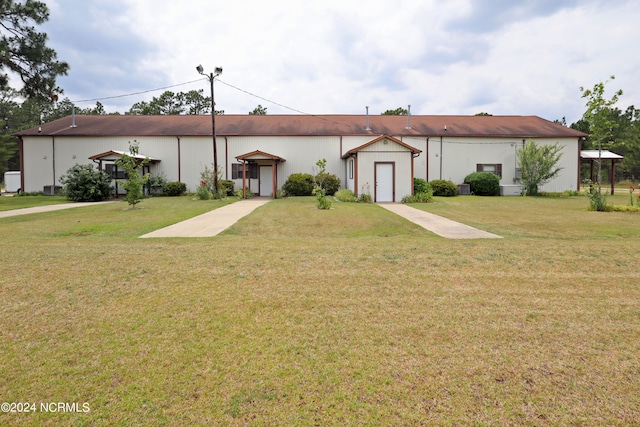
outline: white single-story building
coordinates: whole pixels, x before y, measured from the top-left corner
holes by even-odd
[[[586,134],[535,116],[445,116],[293,115],[216,115],[216,155],[223,179],[233,180],[237,190],[243,187],[243,172],[246,168],[246,184],[253,193],[263,196],[274,195],[292,173],[314,173],[316,161],[325,158],[327,171],[340,177],[342,187],[353,190],[357,195],[367,191],[376,202],[397,202],[413,192],[413,177],[427,180],[446,179],[460,185],[468,174],[478,171],[490,171],[499,175],[503,194],[520,194],[517,151],[528,139],[540,144],[558,144],[562,147],[561,174],[540,190],[551,192],[580,189],[580,145]],[[24,191],[43,191],[60,185],[59,179],[75,164],[95,163],[96,167],[116,158],[117,154],[128,151],[130,143],[137,142],[139,153],[153,159],[148,168],[152,175],[163,175],[167,180],[185,182],[189,191],[195,192],[205,167],[212,169],[214,156],[211,115],[144,116],[124,115],[79,115],[66,117],[16,134],[20,139],[21,187]]]

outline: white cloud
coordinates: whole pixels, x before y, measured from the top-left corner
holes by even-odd
[[[474,114],[483,110],[494,114],[537,115],[554,120],[566,115],[569,122],[579,119],[584,107],[577,87],[592,85],[615,73],[615,84],[625,89],[622,105],[640,104],[640,83],[636,77],[639,63],[633,52],[640,33],[637,23],[640,6],[634,1],[529,1],[525,2],[464,0],[419,2],[404,0],[398,2],[326,0],[322,2],[254,1],[231,2],[128,0],[86,2],[59,0],[51,5],[52,17],[46,29],[61,59],[71,62],[71,75],[59,81],[71,99],[96,98],[189,82],[199,78],[194,66],[201,64],[208,70],[223,66],[222,81],[291,108],[314,114],[364,113],[364,107],[369,104],[372,115],[410,103],[415,114]],[[269,114],[293,112],[218,82],[216,86],[216,102],[227,113],[245,114],[259,104],[267,107]],[[160,95],[161,91],[103,102],[107,107],[123,112],[138,101]],[[206,80],[174,88],[174,92],[201,88],[207,90]]]

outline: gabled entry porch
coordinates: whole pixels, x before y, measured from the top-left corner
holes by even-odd
[[[238,161],[242,162],[244,166],[242,172],[242,189],[243,198],[246,198],[247,190],[254,191],[260,196],[265,196],[275,198],[278,187],[278,165],[286,161],[284,158],[268,153],[258,150],[235,157]],[[259,171],[258,176],[258,189],[251,189],[247,174],[249,165],[257,165]]]
[[[114,184],[116,198],[120,194],[125,194],[123,190],[118,186],[118,181],[127,180],[128,178],[126,175],[125,171],[118,167],[117,161],[121,159],[125,155],[134,158],[137,164],[147,161],[143,166],[141,172],[142,175],[149,173],[151,173],[151,166],[160,162],[162,160],[139,154],[133,154],[129,152],[115,150],[111,150],[106,152],[90,156],[89,159],[98,164],[98,169],[105,172],[110,175]]]
[[[413,159],[421,154],[420,150],[388,135],[382,135],[362,145],[348,151],[341,157],[346,160],[347,174],[346,187],[352,190],[356,196],[363,194],[369,194],[373,201],[378,203],[391,202],[398,202],[402,197],[413,193],[414,164]]]

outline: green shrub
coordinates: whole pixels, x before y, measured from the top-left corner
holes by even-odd
[[[358,196],[357,201],[357,202],[362,203],[372,203],[373,200],[371,195],[368,193],[362,193]]]
[[[252,191],[247,188],[245,189],[246,193],[246,199],[249,199],[253,197],[253,195]],[[242,198],[243,196],[243,190],[241,189],[239,190],[237,190],[235,194],[237,197]]]
[[[234,181],[228,180],[219,180],[218,183],[219,189],[227,196],[233,196],[235,193],[235,185]]]
[[[79,202],[85,202],[102,201],[107,199],[112,195],[113,189],[111,185],[112,178],[105,172],[94,169],[93,165],[87,164],[83,165],[77,164],[69,169],[66,174],[60,177],[60,181],[63,185],[63,191],[68,200]]]
[[[414,183],[413,187],[414,191],[414,194],[424,193],[428,193],[430,188],[430,183],[428,183],[425,179],[419,178],[414,178]]]
[[[315,183],[322,188],[325,189],[327,195],[332,196],[339,190],[341,182],[339,178],[336,175],[327,173],[320,173],[315,176]]]
[[[417,193],[411,196],[406,196],[402,198],[401,203],[430,203],[433,199],[433,191],[434,190],[430,189],[426,192]]]
[[[21,191],[15,194],[18,196],[24,197],[31,196],[43,196],[44,194],[44,192],[40,191],[27,192]]]
[[[311,174],[303,173],[298,173],[294,174],[291,174],[283,186],[283,189],[288,196],[308,196],[312,195],[313,189],[315,185],[314,178]]]
[[[181,182],[168,182],[163,185],[163,196],[180,196],[186,192],[186,184]]]
[[[452,197],[458,195],[458,188],[456,184],[451,181],[447,180],[433,180],[429,182],[429,184],[433,191],[433,196]]]
[[[209,189],[207,185],[201,183],[198,187],[196,191],[196,194],[199,200],[209,200],[213,198],[213,194],[209,191]]]
[[[163,186],[167,181],[163,173],[159,175],[151,175],[147,181],[146,186],[147,186],[147,190],[150,195],[161,195],[163,191]]]
[[[464,183],[469,184],[471,193],[480,196],[495,196],[500,194],[500,188],[499,184],[500,180],[499,176],[491,172],[475,172],[465,177]]]
[[[346,189],[342,189],[338,191],[337,191],[334,196],[340,201],[345,202],[355,202],[356,198],[352,190]]]

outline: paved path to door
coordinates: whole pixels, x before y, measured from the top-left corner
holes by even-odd
[[[381,203],[380,206],[407,219],[424,228],[440,236],[451,239],[469,239],[492,238],[503,238],[500,236],[486,232],[424,211],[403,204],[393,203]]]
[[[272,199],[266,198],[253,198],[232,203],[206,213],[141,236],[141,238],[189,237],[210,237],[215,236],[235,224],[238,220],[254,211],[257,208],[269,202]]]
[[[96,204],[112,203],[110,200],[105,202],[80,202],[59,204],[42,206],[18,209],[4,211],[0,211],[0,218],[2,218],[28,214],[54,211],[79,207],[98,205]]]

